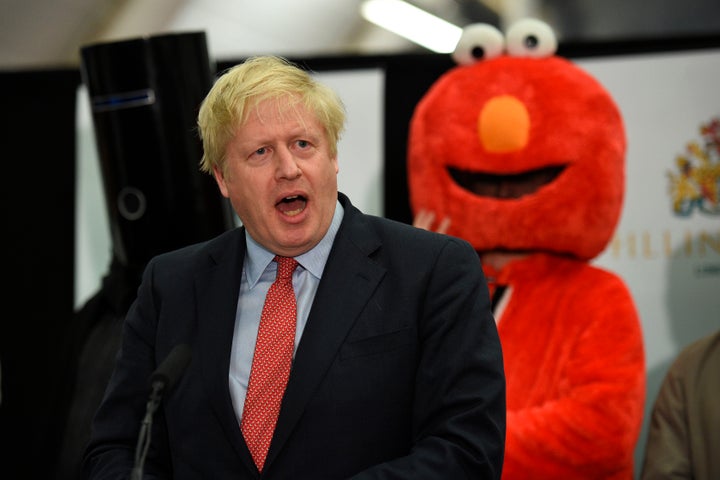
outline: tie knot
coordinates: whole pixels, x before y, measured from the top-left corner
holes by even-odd
[[[292,276],[292,274],[299,263],[293,258],[289,257],[275,256],[274,260],[278,263],[277,278],[287,279]]]

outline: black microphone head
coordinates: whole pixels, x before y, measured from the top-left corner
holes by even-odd
[[[165,359],[152,374],[150,378],[150,384],[153,386],[159,382],[165,391],[170,390],[176,382],[182,375],[189,363],[191,358],[191,349],[189,345],[185,344],[178,344],[173,348]]]

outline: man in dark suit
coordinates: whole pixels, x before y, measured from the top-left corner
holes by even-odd
[[[134,466],[138,472],[138,434],[149,394],[148,378],[176,345],[189,344],[192,359],[175,386],[165,394],[153,418],[148,456],[140,462],[147,478],[202,479],[500,479],[503,459],[505,432],[505,383],[501,350],[485,281],[475,252],[466,241],[361,213],[337,188],[337,142],[345,123],[344,107],[336,94],[299,68],[278,57],[254,57],[222,74],[201,106],[198,122],[205,151],[200,169],[213,174],[223,195],[229,198],[243,225],[210,241],[155,257],[147,266],[138,295],[125,320],[122,346],[106,395],[96,415],[84,465],[87,479],[127,479]],[[290,297],[274,301],[275,311],[292,309],[287,379],[280,382],[283,360],[258,361],[267,348],[266,325],[271,324],[273,345],[280,342],[280,319],[266,320],[265,301],[289,258],[292,263]],[[261,387],[255,379],[263,369],[267,374]],[[248,423],[257,416],[267,419],[260,426]]]

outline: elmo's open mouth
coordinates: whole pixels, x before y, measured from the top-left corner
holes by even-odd
[[[516,199],[535,192],[543,186],[551,182],[564,170],[566,166],[551,166],[523,173],[502,175],[474,172],[448,167],[448,171],[455,182],[463,188],[479,196],[490,197],[502,199]]]

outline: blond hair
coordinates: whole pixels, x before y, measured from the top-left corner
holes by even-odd
[[[201,171],[212,174],[214,167],[218,167],[224,172],[226,147],[238,128],[244,124],[252,110],[259,102],[270,99],[289,101],[289,106],[300,101],[309,111],[313,112],[324,128],[332,155],[337,155],[337,145],[345,124],[345,108],[340,98],[333,90],[319,82],[307,71],[281,57],[273,56],[256,56],[248,59],[242,63],[231,68],[220,75],[200,106],[198,121],[199,135],[202,140],[204,152],[200,165]]]

